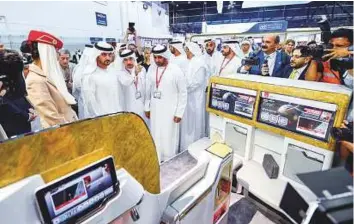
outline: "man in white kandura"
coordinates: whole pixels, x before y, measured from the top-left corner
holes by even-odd
[[[128,49],[124,49],[120,54],[120,58],[119,62],[122,68],[118,75],[120,81],[122,85],[122,89],[124,93],[123,95],[125,100],[125,110],[129,112],[133,112],[137,114],[143,118],[146,124],[148,120],[145,115],[144,111],[145,93],[145,69],[141,66],[137,64],[135,55],[134,51]]]
[[[215,76],[226,77],[231,77],[237,73],[237,69],[241,66],[240,51],[241,51],[238,44],[238,41],[232,40],[227,40],[229,41],[224,41],[222,45],[222,55],[224,56],[220,62],[219,60],[219,66],[217,66],[216,72]]]
[[[94,117],[117,112],[123,111],[124,101],[121,89],[121,86],[118,79],[118,72],[111,64],[114,52],[113,46],[105,42],[99,42],[94,45],[92,60],[88,66],[85,69],[83,74],[82,93],[85,115],[87,117]]]
[[[216,70],[219,64],[223,58],[222,54],[218,51],[217,50],[215,41],[211,39],[207,39],[203,42],[205,43],[205,48],[206,52],[203,56],[208,70],[208,77],[209,77],[216,74],[217,72]]]
[[[187,77],[187,81],[188,101],[186,111],[185,111],[181,125],[181,144],[180,148],[182,151],[187,149],[189,145],[201,138],[205,136],[205,112],[206,107],[205,94],[207,74],[207,66],[202,55],[202,52],[198,44],[192,42],[188,42],[185,46],[185,50],[188,58],[190,62],[189,63],[188,71],[186,77]]]
[[[169,53],[167,47],[162,45],[153,46],[152,52],[154,59],[147,74],[147,82],[146,86],[147,90],[147,98],[145,104],[145,112],[147,117],[151,119],[150,122],[152,136],[155,142],[160,161],[162,162],[169,159],[177,154],[179,145],[179,126],[185,110],[187,102],[187,96],[186,79],[181,69],[176,65],[169,62]]]
[[[83,52],[78,64],[74,69],[73,74],[73,95],[76,99],[78,103],[78,113],[79,119],[81,119],[85,118],[83,103],[81,87],[82,87],[82,79],[84,70],[89,64],[92,60],[93,50],[93,45],[85,45]]]
[[[182,71],[183,71],[184,75],[186,75],[188,67],[188,62],[189,62],[184,51],[183,46],[183,42],[181,41],[174,40],[169,43],[169,47],[170,51],[172,54],[170,58],[170,62],[175,64],[179,66]]]

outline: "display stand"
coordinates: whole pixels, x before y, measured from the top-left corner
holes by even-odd
[[[331,128],[340,126],[346,114],[352,91],[344,86],[313,82],[249,75],[234,74],[232,78],[223,78],[213,77],[210,82],[208,93],[207,110],[210,114],[210,138],[219,138],[234,150],[234,161],[241,161],[242,166],[237,173],[237,181],[248,191],[272,207],[280,211],[279,204],[287,182],[292,183],[303,197],[312,199],[314,195],[307,189],[297,177],[296,174],[327,169],[331,167],[334,151],[335,141],[331,135]],[[262,166],[264,154],[271,154],[279,167],[279,176],[275,179],[270,179]]]

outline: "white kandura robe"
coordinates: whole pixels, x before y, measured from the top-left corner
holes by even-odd
[[[178,65],[181,70],[183,71],[184,75],[186,75],[188,69],[188,65],[189,61],[186,56],[185,54],[180,54],[180,55],[176,57],[177,56],[171,55],[170,60],[169,62],[174,64]]]
[[[208,78],[218,73],[217,68],[221,62],[224,57],[222,56],[221,52],[215,50],[212,56],[211,56],[207,53],[204,54],[203,57],[207,66]]]
[[[182,152],[187,149],[189,145],[198,140],[205,137],[205,123],[206,107],[205,92],[207,75],[207,71],[203,56],[198,57],[193,57],[190,61],[188,70],[187,75],[187,82],[188,100],[187,107],[182,120],[181,127],[181,144],[180,148]]]
[[[215,76],[226,77],[231,77],[236,75],[237,71],[237,69],[241,67],[241,59],[235,55],[232,59],[227,65],[226,64],[229,60],[230,59],[225,59],[225,62],[224,59],[224,57],[220,60],[218,65],[217,68]],[[222,67],[225,67],[222,70],[220,74],[219,73],[222,65]],[[224,62],[223,64],[223,60]],[[226,65],[226,68],[225,66]]]
[[[125,111],[129,112],[133,112],[137,114],[143,119],[145,123],[149,126],[149,121],[145,115],[144,110],[146,94],[146,90],[145,86],[146,80],[146,73],[144,67],[141,72],[140,72],[136,78],[135,74],[135,69],[132,69],[132,73],[130,75],[127,70],[122,70],[118,75],[120,82],[122,85],[122,89],[124,93],[125,105]],[[137,99],[136,98],[136,92],[139,91],[141,95],[141,98]],[[137,83],[137,87],[135,86],[134,81],[136,79],[139,81]]]
[[[150,67],[147,76],[147,82],[146,86],[147,90],[147,98],[145,104],[145,111],[150,111],[150,119],[151,133],[154,140],[158,155],[160,161],[166,161],[177,154],[179,145],[179,132],[180,124],[174,122],[174,116],[182,118],[187,104],[187,95],[186,80],[184,75],[180,68],[176,64],[169,63],[160,82],[158,89],[161,93],[161,98],[159,99],[153,97],[156,89],[156,69],[158,69],[158,79],[160,76],[164,68],[157,68],[155,65]]]
[[[91,74],[85,74],[83,78],[83,84],[82,89],[85,114],[86,117],[94,117],[112,113],[120,112],[124,110],[124,99],[118,77],[118,73],[113,69],[109,67],[108,69],[104,69],[98,68]]]

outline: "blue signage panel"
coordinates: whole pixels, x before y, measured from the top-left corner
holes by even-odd
[[[106,42],[116,42],[116,39],[114,38],[106,38]]]
[[[288,22],[286,21],[269,21],[267,22],[261,22],[256,24],[247,31],[244,33],[254,33],[271,32],[284,32],[287,30]]]
[[[90,37],[90,40],[91,44],[98,43],[96,42],[103,41],[103,38],[99,37]]]
[[[107,18],[106,14],[101,13],[97,12],[96,13],[96,24],[99,25],[103,26],[107,26]]]

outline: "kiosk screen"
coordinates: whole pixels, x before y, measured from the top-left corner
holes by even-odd
[[[86,216],[90,213],[95,211],[104,205],[106,201],[118,192],[118,183],[112,157],[109,157],[84,169],[48,185],[36,191],[36,197],[39,209],[43,219],[44,223],[51,223],[55,224],[66,223],[72,223],[81,218]]]
[[[213,109],[228,113],[234,115],[236,115],[252,119],[254,110],[254,106],[256,99],[256,91],[252,90],[244,89],[233,87],[220,85],[216,84],[215,86],[211,87],[210,94],[209,103],[209,107]]]
[[[312,137],[324,141],[328,141],[330,130],[333,126],[335,115],[336,105],[309,100],[302,99],[264,92],[262,94],[258,116],[258,121],[264,123],[277,127]]]

